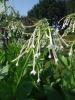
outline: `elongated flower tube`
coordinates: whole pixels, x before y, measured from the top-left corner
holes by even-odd
[[[35,60],[34,49],[33,52],[33,68],[31,72],[31,74],[35,75],[36,74],[35,67],[35,62],[36,64]]]
[[[34,54],[35,58],[39,58],[40,54],[40,51],[38,54],[38,52]]]
[[[52,51],[54,58],[56,65],[58,62],[58,58],[54,47],[53,46]]]
[[[72,46],[70,49],[69,56],[72,56]]]
[[[49,36],[50,46],[52,49],[53,44],[52,40],[51,31],[49,27]]]
[[[38,84],[40,82],[40,78],[38,78],[37,81]]]
[[[37,43],[36,54],[38,54],[39,57],[40,55],[40,29],[38,30],[38,34]]]
[[[40,74],[38,69],[38,76],[37,83],[41,82],[40,81]]]
[[[32,48],[35,48],[34,41],[35,43],[35,36],[37,28],[36,28],[33,33],[32,36]]]
[[[74,20],[72,32],[74,33],[75,29],[75,22]]]

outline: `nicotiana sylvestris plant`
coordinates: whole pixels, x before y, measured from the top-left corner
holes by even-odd
[[[35,75],[37,74],[38,78],[37,77],[37,82],[40,82],[40,78],[41,68],[40,66],[39,68],[40,64],[38,64],[38,60],[41,58],[41,54],[45,52],[44,51],[46,48],[49,53],[48,58],[52,59],[50,58],[52,58],[51,51],[52,51],[55,63],[56,64],[58,64],[58,58],[57,53],[59,50],[63,50],[64,46],[68,46],[67,47],[69,46],[60,35],[58,29],[55,30],[53,27],[49,26],[49,24],[47,20],[48,19],[43,19],[41,20],[37,23],[33,33],[31,35],[30,39],[28,39],[22,47],[21,51],[20,49],[20,55],[19,53],[18,57],[13,60],[12,61],[12,62],[16,62],[16,66],[20,65],[19,64],[20,58],[24,57],[25,55],[27,56],[28,54],[27,60],[26,60],[24,68],[26,67],[29,61],[32,61],[32,69],[30,73],[30,74]],[[19,78],[19,82],[22,76],[24,71],[24,70],[23,70],[21,74],[21,77]],[[32,58],[28,56],[31,55],[32,55]]]

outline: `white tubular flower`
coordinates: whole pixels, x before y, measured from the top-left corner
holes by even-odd
[[[72,54],[73,53],[69,52],[69,56],[72,56]]]
[[[73,50],[71,46],[69,53],[69,56],[72,56]]]
[[[38,78],[37,81],[38,84],[40,82],[40,78]]]
[[[51,47],[53,45],[52,41],[52,37],[50,32],[49,34],[50,44]]]
[[[74,21],[72,32],[74,33],[75,29],[75,23]]]
[[[51,54],[49,54],[48,58],[51,58]]]
[[[68,18],[67,20],[66,18],[65,25],[67,26],[69,22]]]
[[[16,66],[19,66],[18,60],[16,63]]]
[[[37,53],[34,55],[36,59],[37,58],[39,57],[39,53]]]
[[[52,38],[50,28],[49,29],[49,45],[48,46],[49,54],[48,58],[51,58],[50,49],[54,48],[53,47],[53,45]]]
[[[19,65],[19,58],[20,60],[19,56],[16,63],[17,68]]]
[[[40,54],[40,50],[38,54],[40,57],[41,52]]]
[[[35,69],[34,68],[31,72],[32,75],[35,75],[36,73]]]
[[[55,63],[58,64],[58,58],[55,58]]]
[[[49,49],[49,53],[48,58],[51,58],[51,54]]]
[[[34,42],[35,36],[35,31],[37,30],[34,30],[34,32],[32,36],[32,48],[35,48]]]
[[[69,22],[69,20],[67,18],[64,22],[64,23],[62,27],[62,29],[64,29],[66,25],[67,26]]]
[[[58,64],[58,60],[57,55],[54,47],[52,50],[54,58],[56,64]]]
[[[39,71],[38,69],[38,76],[37,83],[39,83],[40,82],[40,78]]]
[[[36,52],[38,53],[36,53],[38,56],[39,58],[40,54],[40,29],[38,33],[37,43]]]
[[[34,49],[33,52],[33,71],[32,69],[31,74],[35,75],[36,74],[35,67],[35,60]]]
[[[64,29],[65,27],[65,23],[64,23],[61,29]]]
[[[40,54],[40,52],[38,52],[34,54],[35,59],[36,58],[39,58]]]

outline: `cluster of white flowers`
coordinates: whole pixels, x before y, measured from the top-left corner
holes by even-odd
[[[65,34],[63,35],[66,35],[70,33],[74,33],[75,31],[75,14],[71,14],[63,18],[64,20],[63,24],[61,29],[65,29],[64,32]],[[61,21],[62,21],[62,20],[61,19]]]
[[[40,68],[38,71],[36,65],[37,67],[37,61],[40,57],[42,50],[41,52],[41,48],[45,48],[48,49],[49,54],[48,57],[49,58],[51,59],[52,55],[51,57],[51,50],[55,61],[55,64],[58,64],[58,61],[57,50],[62,50],[63,48],[63,44],[67,46],[68,46],[68,45],[59,34],[58,30],[59,31],[57,28],[55,31],[52,32],[56,32],[53,34],[52,33],[51,27],[49,25],[45,26],[44,25],[44,24],[39,25],[38,23],[38,25],[35,29],[33,33],[30,38],[22,48],[20,52],[20,55],[14,60],[12,61],[17,61],[16,66],[18,66],[18,64],[20,57],[22,57],[24,54],[30,52],[28,51],[32,49],[33,53],[32,52],[33,58],[32,62],[33,60],[32,69],[30,73],[30,74],[35,75],[37,74],[37,70],[38,72],[38,77],[37,82],[40,82],[40,70],[39,72]],[[68,25],[68,19],[65,23],[65,25]],[[72,52],[72,50],[70,50],[71,53],[69,54],[70,56]],[[42,29],[41,28],[41,27],[47,27]]]
[[[63,29],[67,26],[68,26],[70,20],[68,19],[70,18],[66,18],[64,21],[62,28]]]

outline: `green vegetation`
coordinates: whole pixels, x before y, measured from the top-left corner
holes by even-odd
[[[28,13],[27,19],[28,18],[32,18],[30,19],[34,18],[32,19],[38,19],[45,18],[49,19],[49,22],[52,26],[53,23],[57,22],[63,17],[67,15],[75,12],[75,5],[74,7],[75,3],[75,0],[39,0],[39,3],[35,5],[34,6]]]
[[[72,38],[72,36],[75,37],[75,15],[74,13],[67,16],[61,19],[59,22],[63,21],[62,29],[59,31],[52,26],[50,26],[48,20],[45,18],[40,19],[42,20],[37,21],[35,25],[29,26],[25,26],[13,10],[12,14],[8,15],[4,12],[0,14],[0,100],[58,100],[59,97],[59,100],[75,100],[75,38]],[[63,30],[64,28],[63,35],[60,35],[61,30]],[[32,28],[31,32],[27,33],[29,28],[29,30]]]

